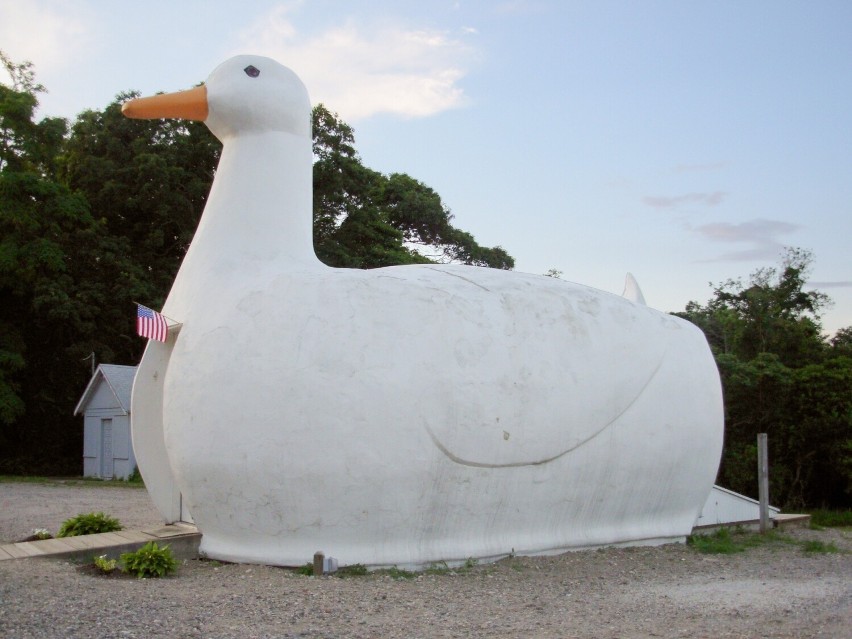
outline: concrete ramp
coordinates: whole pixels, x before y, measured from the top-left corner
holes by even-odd
[[[694,526],[695,529],[704,529],[721,526],[743,525],[748,526],[759,523],[760,515],[758,501],[719,486],[714,486],[711,491]],[[769,513],[770,519],[776,519],[780,512],[780,508],[769,506]]]

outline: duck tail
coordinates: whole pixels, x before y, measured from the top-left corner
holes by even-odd
[[[628,272],[626,275],[624,289],[622,296],[623,297],[629,300],[642,305],[646,305],[645,299],[639,286],[638,283],[632,274]]]

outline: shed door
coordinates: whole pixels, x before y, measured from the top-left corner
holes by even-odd
[[[101,419],[101,478],[112,478],[114,474],[113,439],[112,425],[112,419]]]

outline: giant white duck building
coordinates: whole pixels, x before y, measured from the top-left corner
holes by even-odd
[[[368,270],[326,268],[315,256],[312,244],[310,101],[295,73],[266,57],[237,56],[217,67],[204,86],[189,91],[132,100],[123,109],[129,117],[185,117],[204,120],[223,145],[221,160],[204,214],[162,312],[182,324],[166,343],[149,342],[135,381],[132,400],[133,438],[141,473],[165,519],[173,519],[175,497],[180,492],[203,536],[201,552],[221,560],[302,566],[318,549],[346,564],[421,566],[433,562],[545,553],[617,543],[662,543],[687,536],[715,480],[722,444],[723,414],[719,375],[703,334],[691,324],[631,300],[580,285],[541,276],[455,265],[411,265]]]

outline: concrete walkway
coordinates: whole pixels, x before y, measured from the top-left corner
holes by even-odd
[[[0,561],[28,558],[62,558],[91,560],[95,556],[106,555],[111,558],[117,558],[121,553],[134,551],[151,541],[155,541],[160,546],[169,545],[174,556],[180,559],[197,557],[201,534],[195,526],[183,522],[142,531],[133,531],[125,530],[113,532],[15,543],[0,545]]]

